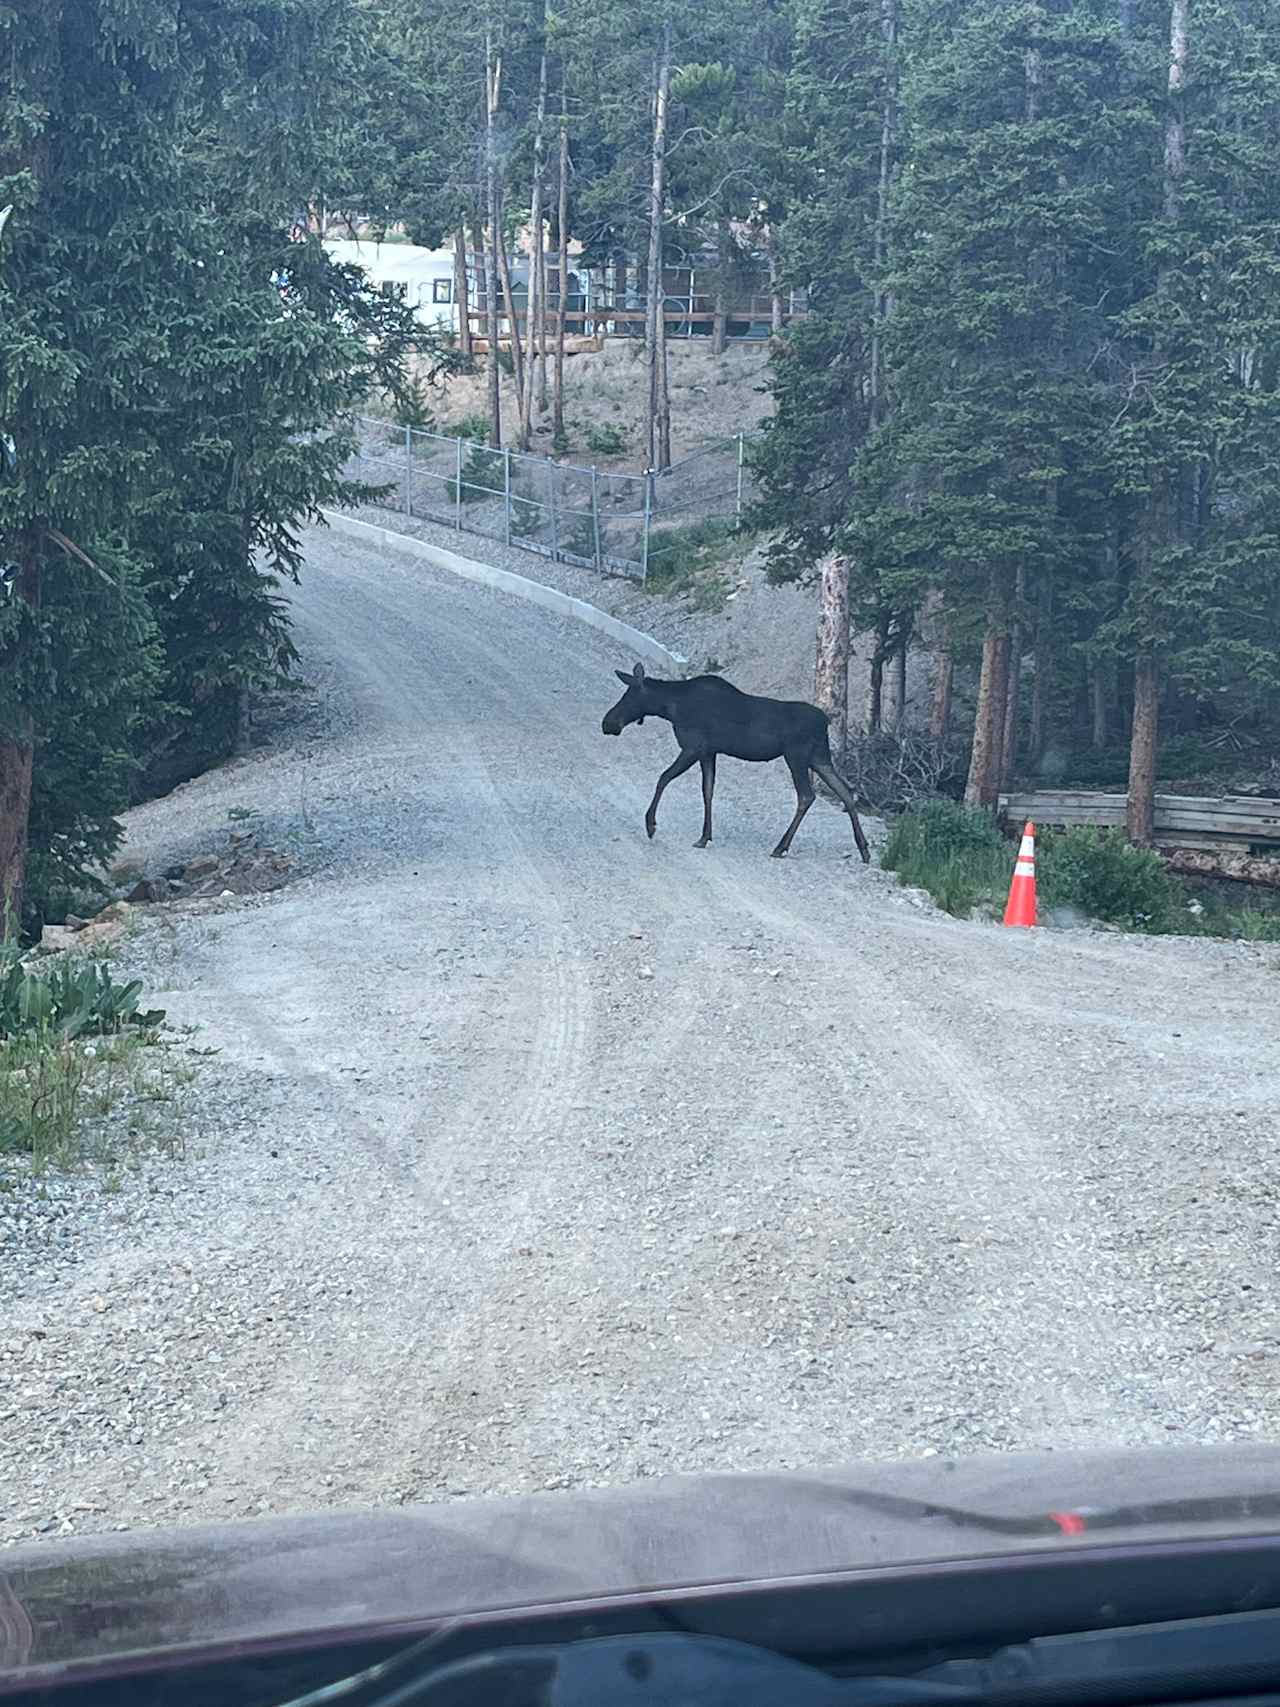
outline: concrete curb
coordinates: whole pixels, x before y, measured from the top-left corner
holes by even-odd
[[[615,639],[643,662],[682,676],[688,668],[688,660],[651,636],[614,617],[591,604],[526,577],[463,556],[421,540],[325,508],[321,512],[333,532],[413,557],[470,581],[502,591],[557,614],[577,620]]]

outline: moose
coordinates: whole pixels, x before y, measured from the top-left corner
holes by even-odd
[[[810,774],[815,773],[841,801],[851,820],[855,844],[864,863],[870,862],[869,850],[849,786],[833,767],[826,714],[813,704],[748,695],[716,675],[703,675],[681,682],[648,678],[639,662],[631,673],[615,671],[626,691],[601,721],[603,734],[616,736],[631,723],[642,724],[647,715],[670,721],[680,750],[676,758],[660,775],[644,821],[647,835],[655,837],[657,807],[668,784],[698,763],[702,767],[703,831],[694,847],[705,848],[712,841],[712,803],[718,755],[754,762],[786,760],[798,797],[795,814],[771,855],[782,859],[816,796]]]

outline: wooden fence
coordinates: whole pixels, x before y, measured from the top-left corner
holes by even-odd
[[[1157,794],[1155,801],[1155,842],[1158,847],[1212,853],[1280,850],[1280,799],[1233,796],[1214,798]],[[1038,791],[1000,796],[1000,814],[1015,824],[1030,819],[1038,825],[1066,828],[1081,825],[1105,827],[1125,825],[1127,795],[1074,791]]]

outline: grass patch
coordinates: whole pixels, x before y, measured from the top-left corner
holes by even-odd
[[[88,1159],[118,1162],[133,1140],[155,1137],[144,1107],[169,1101],[182,1077],[156,1036],[163,1012],[140,1009],[141,983],[115,981],[104,963],[68,956],[46,970],[24,967],[14,946],[0,945],[0,1154],[27,1158],[32,1167],[69,1166]]]
[[[989,813],[968,810],[949,800],[936,800],[898,817],[891,827],[882,858],[883,867],[896,872],[902,884],[926,890],[940,907],[956,916],[967,916],[976,908],[994,901],[1007,888],[1012,868],[1011,847]]]
[[[693,609],[717,612],[723,608],[731,588],[725,571],[729,560],[744,553],[744,535],[730,519],[707,518],[677,528],[658,530],[651,534],[645,585],[648,591],[668,596],[686,595]]]

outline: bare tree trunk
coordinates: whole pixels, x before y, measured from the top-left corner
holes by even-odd
[[[1092,659],[1089,665],[1088,674],[1091,723],[1091,745],[1095,751],[1104,749],[1109,742],[1109,723],[1108,708],[1110,671],[1104,660]]]
[[[1154,805],[1159,729],[1159,675],[1154,651],[1147,645],[1135,659],[1126,825],[1130,840],[1140,846],[1151,846],[1154,834]],[[1189,0],[1171,0],[1164,162],[1164,221],[1172,228],[1179,224],[1182,180],[1185,172],[1185,126],[1182,100],[1185,86],[1188,55]],[[1167,476],[1163,476],[1147,507],[1148,547],[1173,542],[1180,530],[1179,506]],[[1159,289],[1167,287],[1167,269],[1159,281]],[[1148,577],[1153,573],[1149,562],[1142,567]]]
[[[1020,565],[1017,573],[1014,620],[1011,626],[1001,741],[1001,766],[999,784],[1001,790],[1007,788],[1016,755],[1023,642],[1022,610],[1025,597],[1025,567]]]
[[[1047,714],[1054,668],[1052,622],[1053,609],[1051,573],[1046,572],[1041,584],[1034,643],[1034,675],[1028,737],[1028,759],[1037,765],[1044,752]]]
[[[719,251],[714,294],[711,351],[717,357],[724,355],[727,338],[727,307],[725,266],[728,247],[728,231],[722,221],[718,234]],[[691,300],[690,309],[692,314],[693,305]]]
[[[883,718],[883,676],[884,664],[888,654],[888,638],[891,620],[886,616],[881,616],[877,623],[874,646],[870,662],[865,729],[870,736],[881,733]]]
[[[540,240],[538,259],[539,283],[539,301],[536,406],[539,416],[545,416],[549,408],[548,377],[548,321],[549,279],[548,260],[546,244]]]
[[[35,726],[33,714],[24,709],[17,715],[12,726],[0,736],[0,942],[20,929],[25,881],[34,760]],[[22,533],[15,542],[19,571],[9,596],[38,611],[41,601],[41,577],[37,542],[29,532]]]
[[[991,809],[997,802],[1002,766],[1002,746],[1008,675],[1009,638],[1007,616],[996,579],[993,575],[983,651],[971,757],[964,798],[966,806]]]
[[[773,227],[769,224],[764,231],[764,244],[767,262],[770,292],[770,324],[771,336],[779,337],[784,329],[784,300],[780,280],[780,265],[777,250],[777,242]]]
[[[544,241],[542,203],[544,163],[543,157],[547,91],[546,13],[544,7],[543,22],[544,45],[541,51],[535,125],[532,192],[531,197],[531,247],[529,277],[526,363],[521,414],[521,447],[528,451],[534,403],[539,334],[545,352],[545,334],[542,329],[545,312],[545,276],[542,265]]]
[[[511,332],[510,341],[518,415],[518,435],[521,443],[527,442],[527,424],[524,405],[524,362],[511,277],[509,258],[499,225],[496,243],[505,312]]]
[[[846,559],[832,552],[821,563],[820,603],[815,668],[815,702],[828,715],[834,752],[838,755],[843,749],[847,735],[848,717],[849,615],[849,567]]]
[[[655,93],[649,205],[649,233],[646,308],[646,352],[648,372],[647,448],[648,466],[656,471],[670,466],[669,400],[667,393],[665,324],[663,280],[663,229],[665,210],[665,165],[670,79],[670,26],[664,25],[655,64]]]
[[[908,639],[905,633],[901,643],[894,651],[889,661],[891,666],[889,681],[888,708],[885,721],[889,734],[900,736],[904,727],[906,704],[906,674]]]
[[[1154,806],[1159,714],[1159,682],[1156,661],[1151,651],[1143,651],[1135,661],[1134,690],[1126,823],[1129,840],[1140,846],[1150,846],[1154,836]]]
[[[568,245],[567,222],[569,155],[566,97],[562,86],[562,112],[559,136],[558,189],[558,254],[559,286],[553,397],[553,443],[558,452],[565,444],[564,405],[564,377],[566,308],[568,295]]]
[[[502,443],[500,368],[498,358],[499,325],[497,255],[501,246],[500,229],[500,207],[496,144],[496,121],[501,85],[501,56],[495,53],[491,26],[486,22],[486,125],[485,148],[486,198],[489,238],[485,256],[486,305],[488,355],[489,444],[497,449]]]
[[[870,386],[873,426],[881,419],[883,402],[882,353],[882,328],[887,309],[887,299],[880,282],[885,258],[888,204],[892,173],[893,142],[896,125],[896,80],[893,74],[891,56],[896,43],[897,23],[897,0],[880,0],[881,31],[886,53],[886,85],[883,99],[877,201],[873,245],[876,280],[870,359]]]
[[[954,657],[948,640],[937,652],[929,726],[930,739],[940,744],[946,741],[949,735],[954,681]]]
[[[460,224],[454,233],[454,293],[458,324],[459,350],[463,356],[470,357],[472,350],[469,289],[466,254],[465,228]]]

